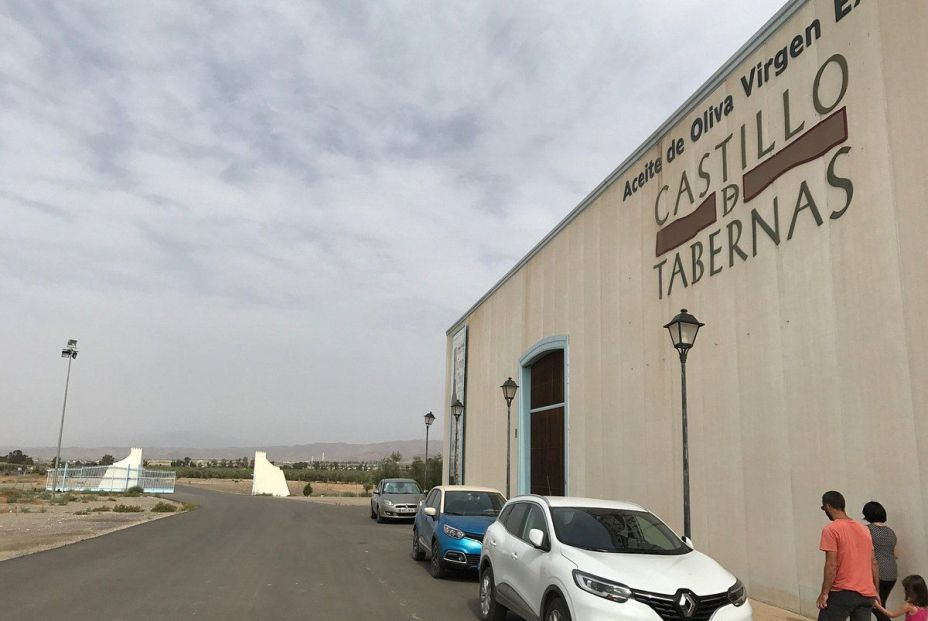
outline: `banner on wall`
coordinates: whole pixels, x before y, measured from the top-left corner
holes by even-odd
[[[464,433],[466,414],[466,373],[467,341],[467,327],[463,326],[452,338],[452,389],[449,409],[456,399],[465,405],[465,412],[457,422],[452,415],[450,416],[451,424],[448,428],[452,431],[449,440],[450,451],[452,458],[449,467],[449,480],[455,484],[462,484],[464,480],[464,463],[463,459],[465,434]]]

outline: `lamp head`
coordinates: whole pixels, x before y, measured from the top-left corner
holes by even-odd
[[[516,394],[519,387],[512,379],[510,376],[501,386],[504,398],[509,406],[510,405]]]
[[[459,399],[455,399],[451,406],[451,411],[455,419],[459,419],[462,414],[463,414],[464,410],[464,406]]]
[[[61,354],[61,358],[71,358],[73,359],[77,357],[78,350],[77,347],[77,340],[73,339],[69,339],[66,348],[62,349]]]
[[[687,309],[681,309],[681,312],[668,323],[664,327],[668,329],[673,346],[682,354],[692,347],[695,341],[698,332],[701,327],[705,325],[697,320],[694,316],[688,313]]]
[[[429,428],[436,418],[431,411],[424,416],[425,424]]]

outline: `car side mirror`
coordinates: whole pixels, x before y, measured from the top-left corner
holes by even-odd
[[[536,548],[541,549],[546,549],[544,542],[545,537],[543,532],[539,529],[534,529],[534,528],[529,531],[528,535],[530,543]]]
[[[694,550],[695,549],[693,541],[688,537],[684,536],[682,539],[683,543],[692,550]]]
[[[433,507],[426,507],[423,511],[425,515],[429,516],[434,518],[437,514],[437,510]]]

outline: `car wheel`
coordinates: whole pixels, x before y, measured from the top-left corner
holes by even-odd
[[[371,504],[370,513],[370,518],[375,520],[376,516],[374,509],[374,506],[372,502]]]
[[[377,523],[384,523],[385,519],[382,516],[379,511],[379,505],[376,512],[376,519]]]
[[[432,577],[438,579],[444,578],[446,574],[446,571],[441,563],[440,550],[439,545],[437,540],[433,540],[431,548],[431,557],[429,565],[429,571]]]
[[[544,616],[544,621],[570,621],[571,617],[565,601],[560,597],[556,597],[551,600],[546,608]]]
[[[414,528],[413,532],[412,553],[411,552],[412,559],[416,561],[420,561],[424,560],[425,556],[425,552],[420,545],[417,531]]]
[[[482,620],[487,621],[504,621],[507,614],[507,609],[497,602],[495,598],[495,584],[492,569],[489,565],[481,572],[480,581],[480,615]]]

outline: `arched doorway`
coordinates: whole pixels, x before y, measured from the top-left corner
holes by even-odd
[[[555,349],[535,360],[530,366],[529,442],[530,492],[534,494],[561,496],[565,493],[565,370],[563,349]]]

